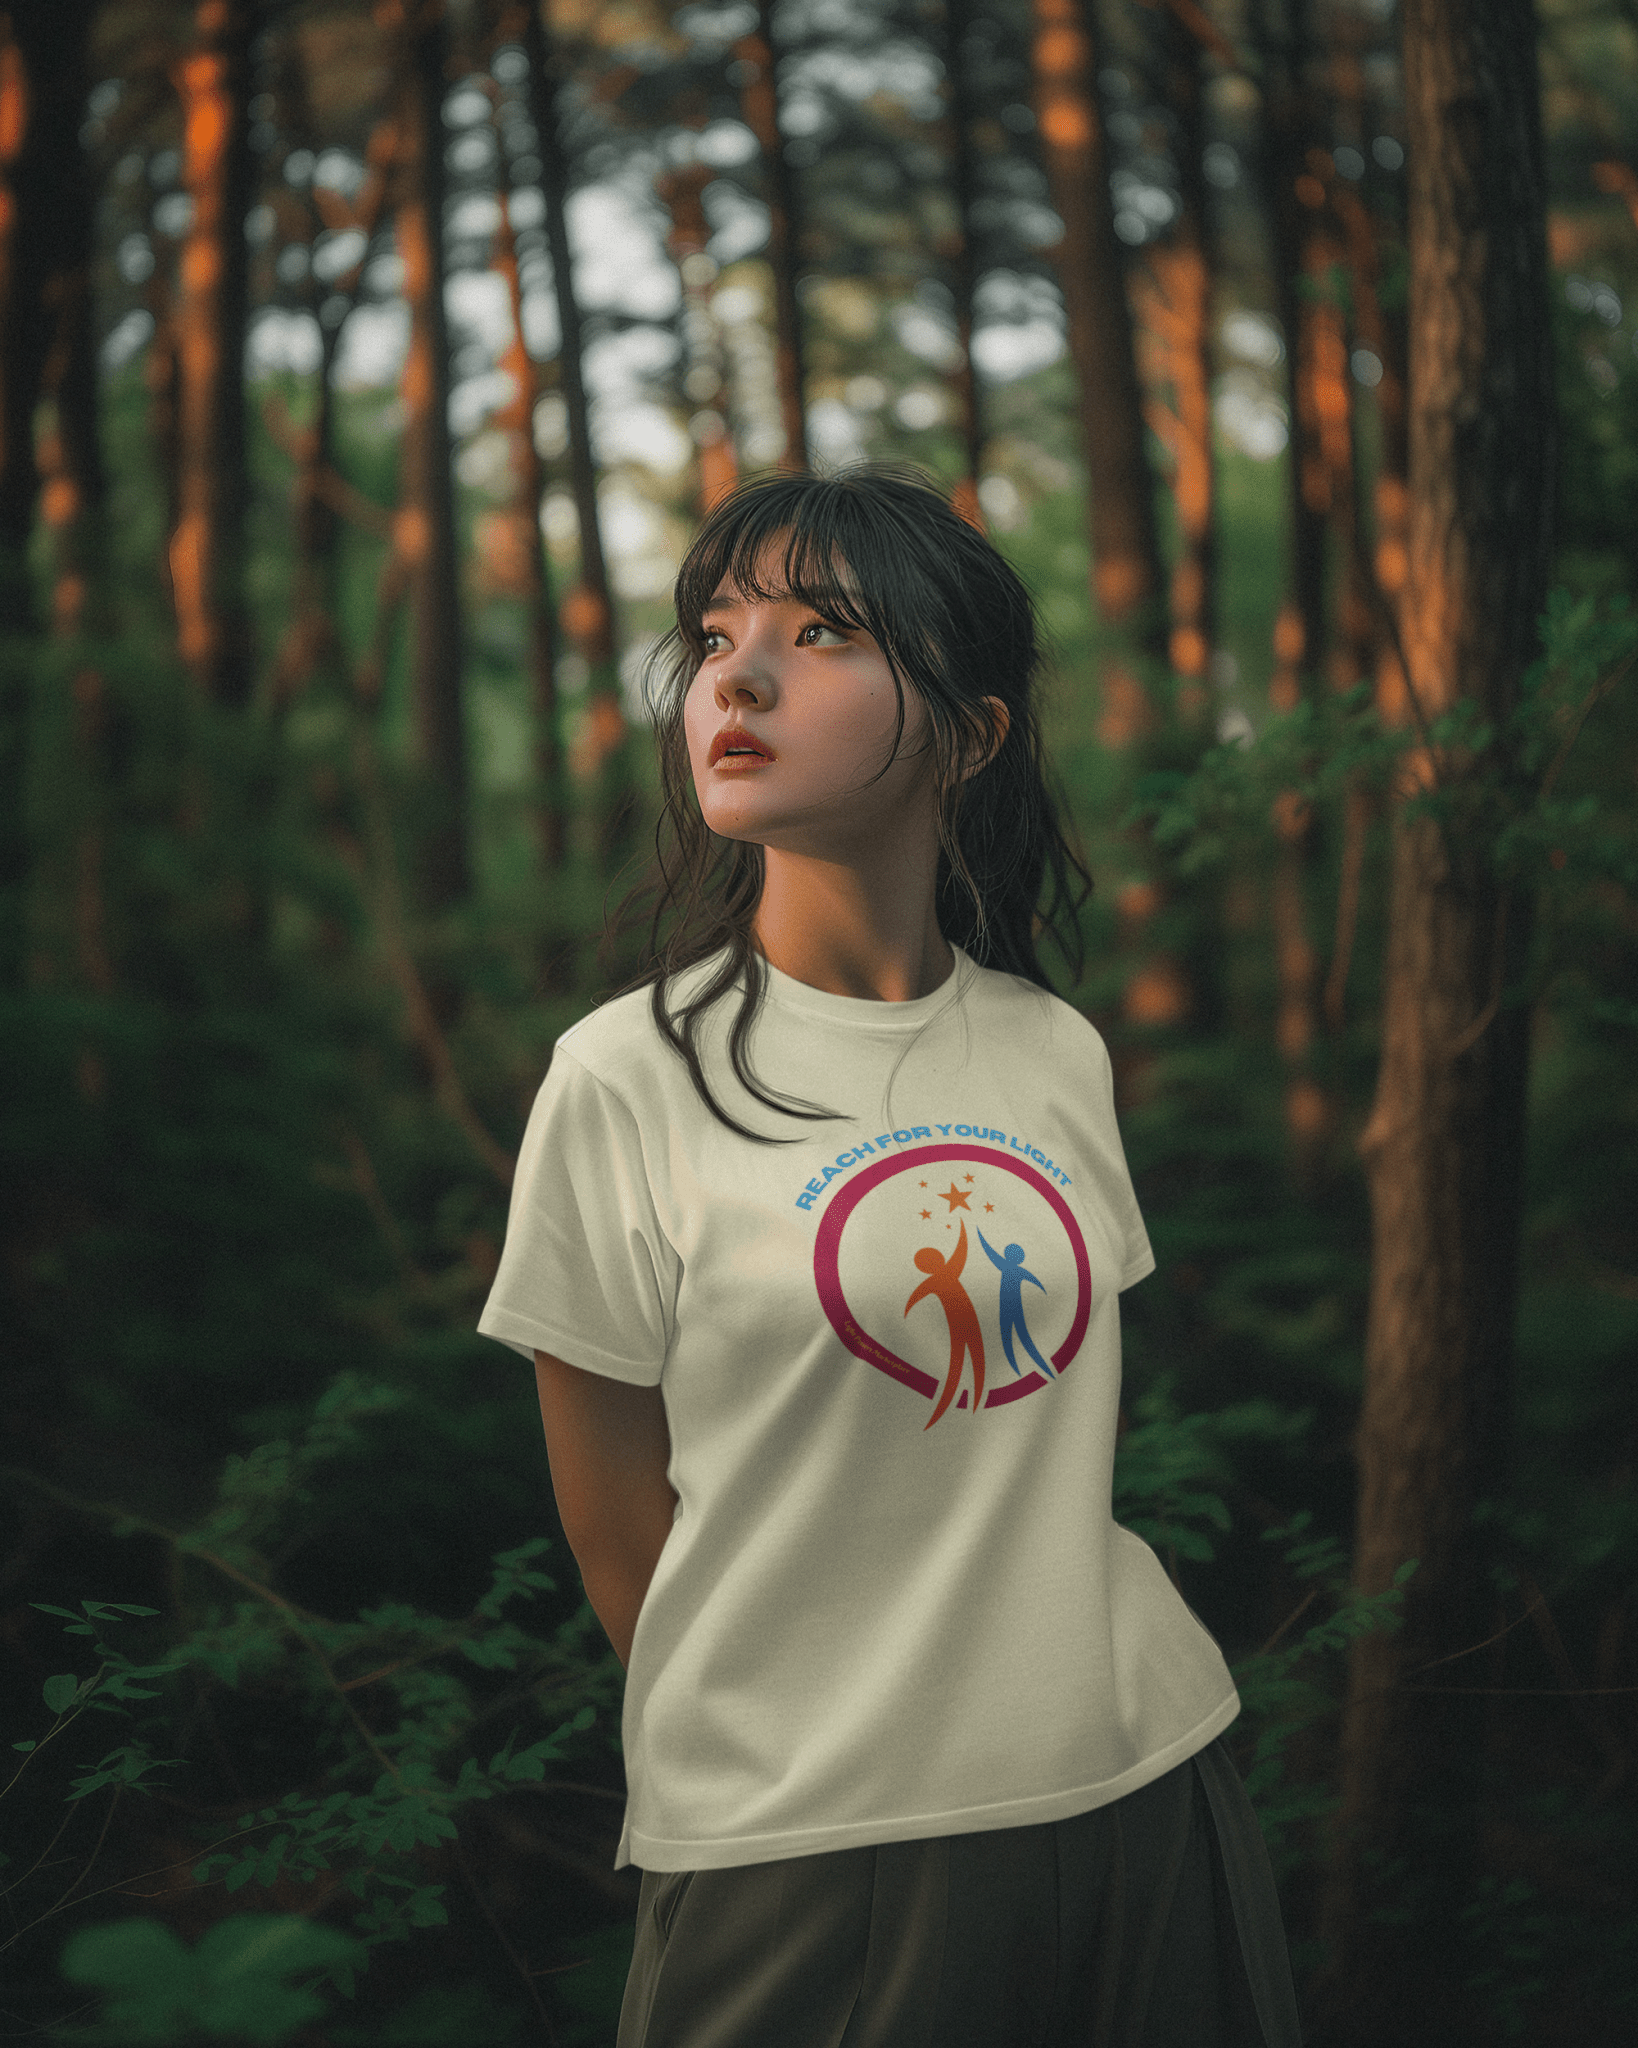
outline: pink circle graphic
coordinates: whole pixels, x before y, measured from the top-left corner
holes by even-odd
[[[1061,1373],[1074,1358],[1085,1335],[1091,1312],[1091,1265],[1080,1226],[1059,1191],[1032,1166],[986,1146],[955,1143],[917,1147],[867,1166],[838,1190],[823,1215],[815,1241],[814,1270],[819,1300],[836,1334],[850,1353],[931,1400],[938,1394],[939,1382],[866,1331],[846,1301],[840,1278],[840,1254],[844,1229],[865,1195],[896,1175],[942,1161],[963,1160],[1010,1171],[1047,1200],[1063,1227],[1075,1258],[1078,1300],[1070,1330],[1049,1360],[1055,1373]],[[1049,1384],[1038,1369],[984,1395],[984,1408],[1003,1406]],[[965,1408],[969,1397],[963,1392],[957,1405]]]

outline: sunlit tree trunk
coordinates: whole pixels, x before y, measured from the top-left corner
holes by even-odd
[[[1497,1488],[1507,1438],[1529,1018],[1516,994],[1528,914],[1526,900],[1500,883],[1467,827],[1400,809],[1395,828],[1379,1083],[1362,1142],[1374,1219],[1354,1569],[1360,1586],[1379,1591],[1405,1559],[1418,1558],[1399,1634],[1369,1634],[1354,1644],[1342,1741],[1342,1802],[1325,1915],[1334,2038],[1364,2044],[1473,2038],[1459,1912],[1466,1898],[1484,1730],[1459,1652],[1485,1634],[1476,1503]],[[1407,0],[1403,20],[1410,261],[1409,569],[1401,625],[1414,716],[1429,721],[1461,704],[1500,724],[1515,701],[1547,581],[1555,442],[1535,27],[1530,0]],[[1470,772],[1454,748],[1414,750],[1404,792]],[[1423,1691],[1416,1674],[1443,1659]]]
[[[984,455],[985,429],[982,399],[972,355],[977,268],[974,221],[976,186],[974,115],[964,44],[973,18],[970,0],[948,0],[944,10],[944,61],[949,110],[951,187],[957,223],[948,255],[957,330],[958,358],[953,373],[963,454],[963,472],[952,495],[957,508],[973,523],[983,525],[978,492]]]
[[[1337,295],[1336,248],[1329,221],[1325,185],[1311,158],[1314,127],[1310,0],[1257,0],[1251,21],[1262,71],[1261,169],[1267,193],[1276,300],[1287,352],[1291,437],[1286,465],[1288,530],[1285,593],[1275,620],[1270,706],[1291,712],[1321,673],[1328,647],[1327,560],[1332,520],[1346,523],[1352,516],[1351,410],[1349,406],[1346,329]],[[1313,1175],[1334,1120],[1334,1105],[1311,1070],[1321,1015],[1321,956],[1310,929],[1310,883],[1314,862],[1314,821],[1308,804],[1289,790],[1276,801],[1273,820],[1279,846],[1270,888],[1277,995],[1275,1041],[1285,1072],[1284,1108],[1293,1161],[1301,1178]]]
[[[88,548],[102,497],[102,471],[95,421],[95,362],[90,303],[92,204],[78,133],[84,103],[86,38],[92,10],[81,0],[55,8],[22,7],[0,16],[0,629],[25,630],[34,622],[27,549],[38,508],[53,532],[51,611],[58,629],[77,626],[89,587]],[[49,447],[36,449],[36,410],[43,398],[50,406]]]
[[[317,675],[339,666],[341,652],[337,633],[336,544],[344,517],[378,534],[390,530],[389,516],[344,485],[334,458],[335,396],[333,376],[338,345],[385,213],[399,137],[395,111],[376,123],[365,149],[366,171],[359,189],[349,196],[326,184],[309,183],[305,190],[284,189],[279,210],[294,229],[292,241],[306,247],[324,230],[361,233],[365,244],[355,265],[320,282],[308,267],[306,300],[320,333],[320,356],[313,378],[312,414],[304,427],[292,423],[277,386],[263,399],[263,419],[270,438],[288,454],[293,466],[291,489],[292,594],[290,612],[271,665],[268,694],[274,712],[283,712]],[[299,36],[286,36],[276,84],[277,121],[293,152],[314,143],[309,77]]]
[[[1216,628],[1217,530],[1211,403],[1212,292],[1214,253],[1203,164],[1205,145],[1203,50],[1199,37],[1173,10],[1162,10],[1158,22],[1169,110],[1175,123],[1180,206],[1173,234],[1149,252],[1154,285],[1149,316],[1159,341],[1172,405],[1162,424],[1175,464],[1173,486],[1178,546],[1170,587],[1169,661],[1174,674],[1184,680],[1185,708],[1199,714],[1207,703],[1207,680]]]
[[[524,46],[528,61],[528,89],[542,167],[541,180],[560,331],[559,382],[565,405],[571,489],[579,528],[580,579],[560,606],[561,625],[589,666],[588,702],[581,734],[572,756],[576,773],[596,787],[598,850],[607,865],[616,865],[630,806],[624,755],[627,735],[615,659],[617,640],[613,598],[602,538],[588,398],[585,381],[583,324],[575,292],[566,218],[568,163],[561,130],[555,57],[538,6],[526,8]]]
[[[78,136],[84,101],[89,6],[77,3],[57,9],[18,8],[0,20],[0,629],[25,632],[35,625],[27,549],[37,513],[49,539],[50,627],[57,639],[72,640],[94,623],[93,591],[100,586],[100,536],[104,494],[90,297],[93,203]],[[45,924],[61,937],[60,949],[35,947],[34,969],[101,994],[113,986],[104,907],[104,848],[99,813],[105,686],[101,672],[87,661],[67,677],[74,737],[74,781],[57,795],[50,852],[32,848],[24,830],[23,769],[27,698],[18,690],[0,721],[0,874],[20,886],[34,864],[54,904]],[[10,983],[22,967],[21,922],[5,931],[0,977]],[[82,1093],[100,1094],[103,1072],[87,1051],[78,1062]],[[23,905],[34,894],[18,885],[11,900]]]
[[[514,488],[512,502],[503,515],[507,534],[506,559],[515,577],[512,587],[524,603],[527,631],[527,664],[534,732],[535,773],[539,794],[536,810],[538,843],[543,867],[550,874],[561,868],[566,852],[565,799],[557,681],[558,627],[541,522],[546,479],[533,428],[539,394],[537,370],[525,343],[521,279],[509,210],[503,203],[493,261],[507,283],[514,330],[501,364],[512,380],[512,397],[493,417],[494,426],[508,435]]]
[[[800,185],[786,156],[778,119],[778,68],[780,52],[773,30],[772,0],[759,0],[757,29],[735,44],[734,55],[742,69],[741,114],[760,145],[765,203],[769,211],[768,257],[774,298],[777,390],[786,443],[780,466],[797,470],[807,466],[803,321],[798,289],[802,229]]]
[[[1310,87],[1309,0],[1255,0],[1251,21],[1262,74],[1260,167],[1267,200],[1276,307],[1286,348],[1292,438],[1287,458],[1288,524],[1286,593],[1276,619],[1270,700],[1275,710],[1291,710],[1299,700],[1302,675],[1311,673],[1321,658],[1325,640],[1326,527],[1322,473],[1307,371],[1312,355],[1308,299],[1311,213],[1302,196],[1312,178],[1306,160],[1312,126]]]
[[[1367,204],[1358,185],[1332,173],[1327,182],[1328,196],[1342,234],[1355,336],[1381,366],[1371,399],[1377,423],[1376,469],[1372,485],[1372,517],[1367,523],[1357,483],[1341,623],[1345,665],[1341,680],[1347,688],[1371,673],[1378,712],[1392,723],[1404,723],[1409,711],[1398,656],[1397,616],[1408,569],[1406,522],[1408,512],[1404,309],[1383,303],[1381,249],[1387,230]],[[1342,1030],[1362,891],[1366,841],[1376,808],[1358,779],[1346,795],[1334,936],[1323,998],[1324,1016],[1332,1032]],[[1358,47],[1362,24],[1352,23],[1333,59],[1338,117],[1362,146],[1367,136],[1363,70]]]
[[[250,635],[244,595],[245,525],[248,497],[242,367],[248,310],[248,265],[244,224],[252,181],[247,122],[249,48],[259,10],[252,0],[199,0],[193,46],[175,68],[183,124],[182,181],[193,208],[180,251],[175,315],[177,339],[177,516],[168,547],[179,652],[202,694],[221,704],[247,703],[252,685]]]
[[[400,386],[404,411],[395,552],[408,570],[412,726],[418,762],[428,778],[435,806],[420,834],[417,863],[422,900],[432,909],[464,898],[469,889],[468,778],[464,713],[462,632],[448,413],[449,370],[444,288],[443,223],[445,181],[442,106],[446,88],[447,34],[441,0],[387,0],[377,14],[395,22],[401,36],[395,224],[410,319],[410,340]]]
[[[678,269],[682,293],[682,382],[691,409],[690,430],[697,452],[699,486],[696,502],[702,517],[735,482],[739,467],[728,421],[724,355],[710,303],[709,280],[715,276],[715,265],[705,253],[709,232],[702,201],[703,189],[714,173],[698,163],[681,167],[658,180],[657,191],[671,218],[666,247]]]
[[[0,15],[0,631],[24,631],[34,622],[27,553],[37,489],[33,423],[42,360],[40,305],[44,284],[44,246],[34,219],[38,177],[34,176],[36,105],[39,87],[31,59],[8,14]]]
[[[1067,312],[1070,350],[1078,377],[1089,484],[1093,598],[1104,622],[1136,629],[1160,648],[1163,578],[1121,246],[1114,230],[1106,141],[1096,88],[1097,58],[1089,0],[1033,0],[1032,66],[1041,148],[1055,204],[1066,230],[1056,258]],[[1143,716],[1134,706],[1133,724],[1140,728]]]

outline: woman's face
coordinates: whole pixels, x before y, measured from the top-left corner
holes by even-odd
[[[724,585],[706,607],[702,621],[707,653],[686,697],[684,724],[695,786],[705,823],[719,836],[812,855],[849,858],[915,830],[933,830],[936,813],[930,723],[925,707],[911,689],[904,692],[904,727],[895,749],[900,704],[889,665],[877,642],[862,630],[835,626],[797,598],[750,599]]]

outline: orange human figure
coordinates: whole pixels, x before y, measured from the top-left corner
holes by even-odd
[[[928,1276],[911,1294],[905,1306],[905,1316],[920,1300],[935,1294],[946,1312],[952,1347],[946,1381],[926,1428],[937,1422],[951,1403],[959,1382],[964,1356],[972,1355],[974,1378],[973,1411],[975,1415],[983,1397],[985,1370],[983,1340],[977,1314],[959,1278],[964,1265],[968,1246],[965,1223],[961,1224],[957,1250],[947,1259],[935,1248],[925,1248],[914,1253],[914,1265]]]

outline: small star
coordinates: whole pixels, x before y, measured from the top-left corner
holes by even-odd
[[[967,1209],[969,1202],[969,1197],[965,1191],[957,1187],[953,1180],[949,1190],[940,1194],[939,1198],[947,1201],[951,1214],[958,1208]]]
[[[928,1220],[931,1216],[931,1212],[926,1209],[922,1209],[919,1214],[923,1220]]]
[[[917,1184],[922,1188],[926,1188],[928,1184],[924,1179]]]
[[[969,1173],[964,1176],[965,1183],[971,1184],[974,1178],[973,1174]]]
[[[984,1206],[985,1213],[992,1213],[994,1208],[993,1203],[985,1203]]]

